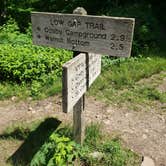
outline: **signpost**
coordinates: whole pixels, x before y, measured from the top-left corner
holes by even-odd
[[[126,18],[112,17],[100,16],[78,15],[82,13],[72,14],[48,13],[33,12],[31,16],[32,24],[33,40],[33,44],[55,47],[68,49],[73,51],[77,56],[72,59],[63,65],[62,84],[62,88],[63,110],[65,113],[73,111],[74,136],[77,143],[82,143],[84,131],[82,114],[84,109],[84,95],[90,86],[99,75],[101,71],[101,54],[105,54],[118,57],[129,57],[131,52],[132,41],[133,37],[134,25],[135,22],[133,18]],[[87,12],[84,10],[85,14]]]

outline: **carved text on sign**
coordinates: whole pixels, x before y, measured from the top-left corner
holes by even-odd
[[[68,49],[75,51],[92,52],[100,54],[105,54],[113,56],[123,57],[130,56],[133,35],[134,25],[134,19],[130,18],[126,18],[93,16],[88,16],[90,15],[85,16],[70,14],[47,13],[33,12],[32,15],[33,42],[38,45],[44,45]]]
[[[99,75],[101,71],[101,55],[92,53],[86,53],[88,54],[82,53],[80,53],[80,54],[63,65],[63,82],[62,80],[63,86],[63,96],[62,94],[63,100],[63,110],[64,112],[68,112],[71,111],[76,103],[82,96],[87,90],[94,81]]]
[[[73,107],[76,103],[86,91],[87,87],[86,86],[86,55],[82,53],[76,57],[72,59],[63,65],[63,108],[64,112],[68,112],[72,110]]]

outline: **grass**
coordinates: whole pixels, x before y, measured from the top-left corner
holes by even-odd
[[[48,81],[46,85],[41,86],[40,82],[36,82],[33,84],[19,84],[8,82],[0,82],[0,100],[8,99],[14,96],[18,96],[16,97],[20,100],[24,100],[28,98],[28,97],[32,97],[34,99],[42,99],[56,94],[60,92],[61,92],[62,87],[61,78],[56,78],[58,79],[54,82],[49,84],[49,82]]]
[[[141,105],[146,108],[152,105],[154,106],[157,102],[162,103],[166,102],[166,95],[164,92],[160,92],[157,88],[163,81],[166,76],[165,71],[166,73],[166,58],[163,56],[152,56],[148,57],[144,57],[124,59],[119,59],[114,62],[108,59],[104,60],[104,64],[106,63],[105,67],[100,76],[95,82],[88,93],[88,95],[94,96],[98,99],[111,104],[115,104],[119,106],[125,106],[136,109]],[[154,75],[155,76],[152,80],[150,77]],[[145,81],[148,80],[150,81]]]
[[[140,165],[141,161],[141,160],[140,156],[128,149],[123,146],[120,139],[116,137],[114,137],[114,138],[109,135],[105,134],[102,130],[103,129],[101,125],[96,123],[93,123],[86,127],[86,135],[84,145],[84,147],[87,147],[88,151],[85,155],[82,156],[83,163],[91,166],[101,166],[99,165],[105,166],[109,165],[116,166],[123,166],[121,165],[128,166],[135,166]],[[97,157],[92,157],[94,152],[98,152],[101,154],[96,158]]]
[[[14,165],[27,165],[31,161],[33,157],[37,152],[40,148],[45,142],[53,131],[57,129],[61,122],[58,120],[54,118],[48,118],[38,123],[38,126],[36,122],[35,123],[35,124],[28,126],[30,125],[26,125],[23,127],[13,127],[12,131],[4,134],[0,136],[1,139],[13,138],[18,140],[22,139],[24,141],[22,145],[8,158],[8,161],[12,163]]]
[[[13,140],[13,143],[18,140],[22,140],[23,144],[16,150],[12,156],[8,156],[8,160],[15,165],[24,166],[30,164],[31,160],[36,161],[44,159],[49,159],[45,155],[47,152],[47,148],[51,148],[50,146],[50,142],[48,142],[49,137],[54,133],[59,135],[59,139],[66,137],[68,137],[72,140],[73,139],[72,134],[72,129],[68,126],[60,125],[59,121],[53,118],[49,118],[44,120],[29,124],[25,124],[22,126],[19,124],[11,128],[6,130],[4,134],[0,136],[0,142],[9,141]],[[105,166],[109,165],[116,166],[135,166],[140,165],[141,160],[140,156],[128,149],[123,146],[119,138],[112,138],[104,133],[102,130],[102,126],[98,124],[93,123],[86,127],[86,133],[85,140],[83,146],[78,146],[76,154],[79,154],[79,161],[82,165],[93,166],[101,165]],[[97,159],[92,157],[93,152],[99,152],[103,156]],[[50,149],[51,152],[54,149]]]
[[[118,89],[122,89],[125,87],[131,86],[136,82],[144,78],[147,78],[156,73],[158,73],[164,70],[166,70],[165,68],[166,64],[166,58],[157,56],[149,55],[149,57],[145,57],[133,58],[126,59],[122,58],[123,59],[117,59],[115,62],[115,64],[110,64],[110,66],[108,62],[108,66],[104,65],[105,67],[103,71],[104,71],[101,78],[100,79],[104,80],[107,85],[109,83],[113,88]]]
[[[3,166],[13,166],[9,163],[5,162],[12,153],[22,144],[22,141],[11,138],[7,138],[9,139],[0,139],[0,153],[1,151],[0,158],[0,165]]]

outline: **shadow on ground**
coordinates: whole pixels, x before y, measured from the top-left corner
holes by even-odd
[[[14,166],[23,165],[25,166],[29,164],[33,157],[40,148],[49,137],[52,132],[57,129],[61,122],[57,119],[53,118],[48,118],[37,127],[36,130],[33,131],[29,134],[27,138],[24,142],[14,154],[11,154],[13,155],[9,157],[7,161],[13,164]]]

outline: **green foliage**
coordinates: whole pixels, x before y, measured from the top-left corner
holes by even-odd
[[[18,125],[16,126],[12,126],[12,128],[8,128],[3,134],[4,135],[0,137],[1,138],[11,138],[21,140],[25,140],[28,136],[30,132],[30,129],[25,127],[25,126]]]
[[[121,147],[119,143],[119,142],[113,140],[113,141],[108,142],[104,143],[102,147],[104,152],[108,154],[108,161],[107,161],[109,165],[116,165],[118,166],[125,165],[125,151],[121,149]]]
[[[41,47],[32,45],[31,38],[31,25],[27,31],[28,35],[20,33],[17,23],[11,18],[7,23],[0,27],[0,85],[0,89],[3,89],[0,92],[0,98],[10,97],[14,95],[20,96],[23,89],[22,95],[26,96],[39,97],[43,97],[55,94],[55,92],[60,91],[61,85],[59,77],[61,76],[62,68],[62,64],[69,60],[73,54],[71,52],[60,49],[56,49],[45,47]],[[16,85],[19,82],[20,86]]]
[[[114,139],[110,141],[108,141],[104,143],[103,144],[101,148],[102,148],[102,152],[105,153],[105,157],[104,161],[105,159],[104,165],[120,166],[125,165],[123,166],[128,166],[139,165],[140,163],[140,161],[139,161],[135,154],[130,151],[131,150],[123,149],[121,144],[120,144],[119,140],[115,139]],[[137,160],[135,160],[136,158],[137,158]]]
[[[51,77],[51,75],[54,75],[54,79],[56,79],[56,77],[61,75],[61,67],[63,63],[67,61],[70,57],[69,53],[67,51],[61,50],[57,50],[50,48],[46,48],[29,45],[13,45],[9,44],[7,45],[1,45],[0,50],[0,70],[1,80],[9,80],[19,82],[28,82],[34,80],[39,80],[46,81],[45,76]]]
[[[154,74],[159,72],[165,70],[166,60],[164,57],[156,57],[152,55],[149,57],[142,57],[141,55],[138,57],[132,57],[127,59],[125,58],[112,59],[108,57],[104,57],[102,61],[103,65],[103,74],[100,79],[104,79],[103,85],[105,81],[105,83],[111,85],[113,88],[120,89],[118,88],[123,89],[124,87],[131,86],[136,82],[143,78],[145,78],[149,77]],[[108,76],[109,74],[110,76],[110,77]]]
[[[91,146],[96,146],[102,135],[101,130],[101,125],[100,124],[92,123],[91,124],[91,125],[87,127],[85,132],[86,132],[85,144],[87,144]]]
[[[80,158],[81,162],[85,165],[92,166],[106,166],[110,165],[115,166],[123,166],[121,165],[128,166],[139,166],[140,164],[140,160],[139,156],[127,149],[123,148],[118,138],[113,139],[107,138],[107,136],[103,134],[101,125],[95,123],[91,123],[90,125],[86,127],[86,136],[85,140],[84,145],[82,148],[82,152]],[[91,155],[95,152],[100,152],[101,157],[93,157],[93,155]]]
[[[140,85],[138,86],[139,85],[135,86],[124,93],[122,93],[118,100],[120,100],[120,102],[124,102],[123,103],[127,101],[128,102],[130,102],[131,107],[133,102],[133,105],[135,105],[135,110],[136,108],[136,106],[145,104],[145,107],[143,108],[146,108],[146,105],[151,106],[151,104],[154,108],[153,103],[153,102],[157,102],[164,103],[166,102],[166,94],[164,93],[159,92],[156,88],[151,85]]]
[[[19,26],[21,32],[25,32],[27,27],[28,27],[29,22],[31,21],[30,18],[30,14],[32,10],[32,8],[27,8],[25,9],[16,7],[12,8],[14,7],[8,7],[8,13],[10,16],[10,17],[14,18],[17,22]]]
[[[63,136],[58,135],[60,134],[54,133],[50,136],[48,142],[46,142],[36,154],[33,158],[30,165],[33,166],[45,165],[52,166],[65,166],[66,164],[71,165],[72,165],[74,158],[75,160],[78,156],[77,148],[76,144],[67,137]]]
[[[89,125],[86,130],[86,139],[83,146],[79,145],[72,141],[69,137],[63,135],[61,134],[65,132],[68,136],[68,134],[70,135],[67,130],[59,129],[53,132],[49,138],[34,156],[30,164],[32,166],[47,166],[45,165],[52,166],[58,166],[75,165],[73,164],[82,165],[87,165],[91,166],[96,165],[100,166],[101,165],[105,166],[110,165],[115,166],[119,166],[123,165],[130,166],[134,165],[137,166],[140,164],[140,158],[134,153],[129,150],[123,148],[118,139],[108,140],[106,140],[104,136],[101,133],[101,129],[100,125],[96,124],[92,123],[94,124]],[[94,151],[98,151],[102,153],[103,153],[103,157],[100,159],[94,159],[90,154],[94,152]],[[93,143],[92,140],[96,140]],[[76,158],[77,160],[77,164],[76,162]],[[80,161],[78,161],[79,158]],[[95,146],[93,145],[96,144]]]
[[[15,0],[4,0],[4,8],[3,10],[5,14],[4,18],[5,16],[7,19],[11,17],[15,19],[18,24],[19,28],[20,28],[21,32],[25,32],[27,27],[28,27],[29,22],[31,21],[30,18],[30,14],[33,9],[32,2],[33,4],[34,0],[29,1],[25,0],[13,1]]]
[[[39,47],[31,45],[23,45],[15,44],[17,45],[7,44],[3,44],[1,45],[0,46],[0,76],[1,82],[4,81],[11,82],[12,84],[16,83],[20,83],[23,84],[19,87],[25,90],[25,88],[23,87],[27,86],[27,82],[28,83],[30,87],[30,95],[34,97],[35,96],[40,96],[40,92],[43,91],[48,92],[50,95],[54,93],[61,88],[61,84],[59,81],[59,77],[61,76],[62,70],[62,64],[69,60],[72,54],[64,50],[60,50],[49,48]],[[3,93],[4,89],[2,92],[1,90],[0,96],[7,95]],[[2,87],[6,84],[4,83],[0,87]],[[10,85],[9,88],[11,87]]]
[[[165,92],[159,91],[158,87],[162,85],[165,77],[166,65],[166,58],[163,56],[153,56],[153,54],[149,57],[135,57],[127,59],[122,58],[118,59],[106,57],[102,59],[103,67],[102,73],[90,89],[88,93],[103,101],[113,104],[120,107],[125,105],[135,110],[141,109],[142,105],[147,110],[153,109],[155,107],[158,109],[155,102],[163,104],[166,100]],[[164,110],[161,109],[160,111]]]
[[[10,18],[7,22],[7,23],[2,26],[1,27],[1,31],[0,32],[2,33],[9,34],[7,33],[12,33],[21,34],[19,32],[19,28],[17,24],[14,20],[15,19]]]
[[[0,27],[0,44],[22,44],[20,45],[25,44],[29,44],[31,43],[31,39],[28,35],[20,33],[18,25],[14,19],[10,18],[4,25]]]
[[[42,123],[43,119],[41,120],[39,120],[31,122],[26,123],[24,122],[19,122],[8,126],[3,132],[4,133],[0,135],[0,139],[6,139],[4,138],[8,139],[10,138],[20,140],[25,140],[29,137],[30,133],[34,131],[37,127],[38,126]]]
[[[4,83],[0,83],[0,100],[14,96],[20,97],[21,96],[24,94],[24,97],[28,97],[30,95],[27,91],[25,86],[23,85],[12,84]]]
[[[71,53],[64,50],[49,48],[40,47],[32,45],[31,40],[31,38],[27,35],[23,34],[19,32],[19,29],[16,23],[13,19],[11,19],[6,24],[1,27],[0,39],[1,43],[0,48],[0,74],[1,80],[7,80],[17,82],[31,82],[34,80],[40,80],[42,83],[48,81],[48,77],[50,82],[51,81],[55,81],[56,78],[61,75],[61,68],[62,64],[71,58]],[[35,89],[40,87],[39,83],[33,82],[33,87],[31,88],[35,90]]]
[[[154,88],[149,86],[150,87],[143,86],[145,87],[138,88],[140,89],[135,89],[136,93],[141,94],[143,97],[153,101],[157,100],[155,101],[161,101],[159,102],[165,103],[166,101],[166,94],[160,92]]]
[[[127,166],[140,166],[140,157],[133,152],[127,149],[123,148],[121,144],[119,139],[111,139],[107,136],[102,134],[102,129],[100,125],[93,123],[87,126],[86,131],[86,140],[82,146],[77,144],[71,140],[72,135],[72,131],[70,126],[57,128],[55,127],[57,122],[55,119],[47,119],[25,124],[27,123],[23,123],[12,126],[1,135],[0,139],[6,139],[11,138],[21,140],[25,140],[24,144],[18,150],[19,154],[15,154],[17,158],[12,157],[11,160],[14,165],[18,165],[22,166],[26,165],[37,166],[64,166],[68,165],[70,166],[74,165],[101,166],[109,166],[107,165],[118,166],[124,165]],[[93,158],[91,154],[96,151],[102,153],[102,157],[98,158]],[[93,139],[96,142],[92,142]]]

